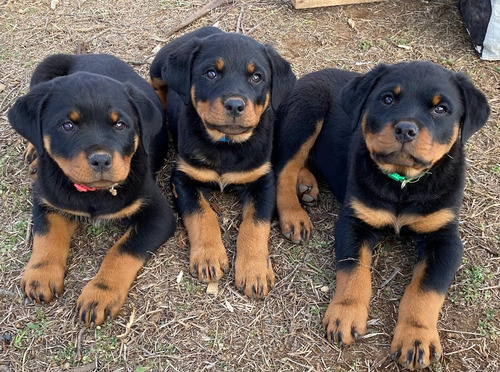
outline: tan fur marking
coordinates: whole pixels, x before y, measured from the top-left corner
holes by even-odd
[[[451,148],[458,138],[459,129],[459,125],[455,124],[452,136],[449,142],[444,144],[437,142],[426,128],[421,128],[416,139],[403,145],[394,137],[393,123],[387,123],[379,133],[373,133],[368,131],[366,123],[367,113],[364,113],[362,120],[362,129],[365,142],[372,158],[383,172],[388,173],[398,173],[411,178],[419,176],[428,169],[449,152]],[[395,164],[377,162],[375,154],[394,154],[390,157]],[[413,157],[428,165],[416,163]]]
[[[50,136],[43,137],[44,142],[44,146],[48,154],[54,160],[69,179],[76,183],[83,184],[90,187],[108,187],[114,184],[124,182],[128,176],[131,160],[139,144],[139,139],[137,134],[134,139],[134,153],[127,156],[123,156],[116,151],[111,154],[112,158],[112,166],[108,171],[102,172],[97,172],[91,169],[86,154],[82,152],[78,153],[75,157],[68,159],[52,153],[50,146]]]
[[[416,232],[421,234],[433,232],[438,230],[442,228],[451,222],[455,220],[456,216],[453,210],[448,208],[445,208],[432,213],[425,215],[421,216],[415,215],[403,215],[402,217],[407,220],[405,223],[412,230]]]
[[[117,112],[113,111],[113,113],[112,111],[110,117],[113,123],[114,123],[118,122],[119,116]]]
[[[270,99],[269,91],[266,95],[266,99],[264,105],[256,105],[250,101],[245,102],[246,106],[241,116],[235,118],[227,114],[224,102],[220,98],[212,102],[206,101],[197,101],[194,85],[191,88],[191,101],[203,123],[206,127],[207,132],[215,143],[225,137],[232,142],[243,142],[247,140],[251,137],[253,130],[260,122],[261,116],[268,106]],[[206,126],[211,124],[211,127]],[[230,97],[226,97],[228,100]],[[237,133],[243,131],[243,133]]]
[[[224,67],[224,63],[225,64],[223,59],[222,58],[218,58],[216,61],[216,66],[217,70],[222,71]]]
[[[80,118],[80,115],[78,111],[74,110],[70,112],[69,117],[73,122],[78,122]]]
[[[134,215],[139,211],[143,204],[144,200],[142,199],[138,199],[119,211],[111,214],[101,215],[97,217],[100,219],[112,220],[115,219],[121,219],[130,217]]]
[[[128,240],[131,234],[131,227],[107,253],[96,276],[84,287],[76,304],[79,309],[79,320],[84,312],[86,313],[85,320],[86,324],[90,323],[92,315],[95,315],[95,326],[103,323],[106,318],[106,310],[108,310],[112,318],[117,316],[121,307],[127,296],[129,290],[139,271],[143,266],[145,261],[142,259],[120,251],[120,247]]]
[[[254,62],[251,62],[247,64],[247,70],[249,74],[253,74],[255,70],[255,66]]]
[[[402,86],[399,85],[395,86],[393,90],[396,95],[400,95],[401,93],[401,87]]]
[[[408,367],[412,370],[418,368],[423,368],[431,363],[434,359],[432,352],[434,351],[438,356],[442,354],[442,349],[437,328],[437,324],[440,310],[444,302],[445,297],[444,295],[431,290],[426,291],[422,290],[421,282],[426,268],[425,261],[415,268],[413,277],[411,282],[405,291],[399,307],[398,319],[393,340],[391,346],[391,355],[400,349],[401,355],[398,361],[404,365],[409,351],[414,350],[414,356],[413,360]],[[424,350],[423,360],[422,364],[418,363],[418,358],[419,354],[418,349]]]
[[[179,158],[177,162],[177,168],[191,178],[201,182],[213,183],[217,183],[222,191],[228,184],[242,184],[254,182],[261,177],[267,174],[271,171],[271,165],[269,161],[257,167],[247,171],[234,172],[230,172],[222,174],[210,169],[197,167],[191,165],[181,158]]]
[[[66,269],[66,263],[69,251],[70,240],[76,228],[76,223],[68,220],[59,214],[53,213],[49,213],[46,217],[48,221],[48,232],[45,234],[35,233],[33,243],[32,254],[23,274],[21,281],[21,287],[25,292],[29,298],[38,302],[42,301],[47,302],[51,301],[54,297],[56,293],[62,293],[64,284],[64,276]]]
[[[296,188],[299,172],[306,164],[309,153],[315,142],[320,132],[324,122],[321,120],[316,123],[316,129],[309,139],[304,142],[297,153],[288,162],[279,174],[277,182],[277,205],[282,233],[294,242],[301,243],[301,231],[305,229],[309,237],[313,226],[306,212],[301,206],[297,197]]]
[[[353,330],[359,335],[363,335],[366,331],[366,324],[368,317],[369,304],[372,292],[371,287],[371,275],[370,271],[371,261],[371,249],[364,243],[360,248],[360,252],[359,263],[353,271],[337,270],[336,279],[336,288],[334,296],[328,307],[323,320],[323,324],[327,329],[327,336],[330,341],[341,342],[346,345],[354,342]],[[341,340],[337,339],[339,331],[341,335]]]
[[[440,94],[437,94],[433,97],[432,102],[433,106],[436,106],[441,102],[442,98]]]
[[[163,108],[166,109],[167,103],[167,87],[164,81],[160,78],[149,78],[148,81],[153,89],[154,89],[156,93],[159,97],[162,103]]]
[[[212,281],[220,279],[229,266],[229,262],[227,256],[226,251],[222,242],[221,234],[216,215],[205,198],[200,193],[199,198],[199,203],[202,211],[183,217],[183,222],[188,234],[188,238],[190,242],[190,272],[200,280],[207,281]]]
[[[55,209],[67,214],[82,217],[86,217],[88,218],[92,216],[88,213],[79,211],[72,210],[62,209],[56,206],[51,203],[46,199],[42,197],[40,200],[42,204],[49,207],[53,209]]]
[[[270,232],[270,223],[266,221],[259,221],[255,220],[256,211],[253,203],[245,206],[243,213],[243,220],[239,228],[239,232],[237,240],[237,250],[235,264],[235,284],[238,288],[242,288],[243,292],[249,297],[256,297],[258,298],[266,296],[275,283],[275,276],[269,258],[268,243]]]
[[[357,218],[362,220],[369,225],[379,229],[388,226],[392,226],[396,233],[400,233],[402,227],[407,226],[414,231],[418,233],[428,233],[436,231],[442,228],[455,219],[455,214],[452,209],[446,208],[437,211],[426,215],[408,214],[403,213],[397,216],[392,212],[382,209],[372,208],[354,198],[351,201],[351,205]]]

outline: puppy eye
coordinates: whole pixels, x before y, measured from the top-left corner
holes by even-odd
[[[206,72],[206,76],[210,79],[212,80],[216,78],[217,77],[217,73],[213,70],[209,70]]]
[[[255,74],[253,74],[250,80],[253,83],[259,83],[262,79],[262,75],[257,73]]]
[[[444,106],[442,105],[438,105],[440,106],[436,106],[433,111],[435,115],[443,115],[447,113],[448,113],[448,109]]]
[[[66,131],[69,132],[73,130],[75,129],[73,128],[75,128],[73,123],[68,121],[69,122],[65,122],[62,124],[62,128]]]
[[[114,128],[118,130],[123,130],[126,126],[124,122],[123,121],[119,121],[115,123]]]
[[[389,106],[393,104],[394,102],[394,97],[392,95],[388,94],[382,97],[382,101],[384,104]]]

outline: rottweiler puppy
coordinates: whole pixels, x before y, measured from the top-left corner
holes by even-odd
[[[332,342],[348,345],[365,332],[371,293],[370,265],[373,247],[382,233],[389,231],[411,237],[418,251],[418,257],[413,277],[401,300],[398,319],[391,347],[392,357],[410,369],[423,368],[440,357],[442,350],[437,329],[438,316],[448,288],[460,263],[463,250],[458,228],[459,214],[465,181],[465,160],[463,146],[470,136],[486,123],[490,111],[486,98],[465,75],[452,72],[432,63],[421,61],[378,66],[365,75],[330,68],[301,77],[292,93],[280,107],[276,149],[277,205],[282,232],[295,242],[307,242],[311,235],[312,225],[307,213],[299,204],[299,198],[311,203],[318,197],[318,190],[315,175],[324,179],[342,206],[335,229],[336,277],[336,291],[323,319],[327,337]]]
[[[271,166],[271,155],[275,113],[279,104],[291,90],[296,80],[289,64],[270,45],[263,45],[245,35],[223,32],[217,28],[206,27],[180,37],[162,48],[153,61],[150,72],[151,84],[164,100],[170,125],[178,152],[171,179],[177,206],[187,231],[190,244],[190,273],[204,281],[216,281],[228,270],[229,264],[216,216],[209,203],[209,194],[214,189],[235,191],[243,204],[243,220],[239,228],[235,266],[235,284],[249,297],[264,297],[274,284],[275,278],[268,252],[268,240],[270,232],[270,223],[275,203],[275,181]]]
[[[59,55],[48,56],[35,70],[30,85],[30,92],[18,99],[7,114],[13,128],[31,143],[28,147],[36,149],[37,165],[33,207],[33,251],[22,277],[21,286],[28,299],[38,302],[48,302],[62,293],[70,242],[78,222],[88,220],[99,223],[111,220],[123,220],[127,231],[107,253],[96,276],[84,287],[77,303],[78,319],[85,324],[100,324],[107,318],[117,315],[138,272],[151,254],[174,233],[175,220],[170,206],[155,183],[154,173],[161,166],[164,156],[167,133],[161,101],[147,82],[125,63],[112,55]],[[34,153],[29,150],[31,159]]]

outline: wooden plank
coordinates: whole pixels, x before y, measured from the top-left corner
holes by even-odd
[[[292,0],[292,4],[296,9],[300,9],[320,7],[330,6],[337,5],[343,5],[363,3],[373,2],[388,1],[386,0]]]

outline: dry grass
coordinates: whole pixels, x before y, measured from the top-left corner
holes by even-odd
[[[277,286],[263,302],[245,299],[233,286],[234,273],[229,273],[219,284],[218,295],[206,295],[204,285],[188,275],[188,254],[185,230],[179,225],[176,236],[166,243],[140,273],[117,320],[96,329],[83,329],[74,322],[74,304],[84,284],[95,274],[107,248],[119,235],[118,226],[99,229],[83,225],[74,240],[64,295],[56,302],[43,306],[24,303],[19,287],[20,276],[29,256],[30,184],[21,158],[24,142],[8,125],[6,113],[13,101],[28,90],[29,79],[35,65],[49,53],[73,52],[79,43],[88,42],[90,53],[112,53],[129,62],[142,62],[167,41],[162,35],[208,1],[160,0],[121,0],[115,1],[61,0],[53,11],[48,0],[0,0],[0,200],[0,371],[188,371],[255,371],[400,371],[388,356],[398,302],[409,279],[415,256],[408,242],[390,236],[379,244],[374,255],[373,275],[374,295],[371,303],[369,335],[363,340],[342,350],[325,342],[320,322],[335,285],[331,234],[339,207],[328,192],[323,192],[320,205],[309,209],[316,227],[314,240],[306,247],[297,246],[283,239],[275,222],[269,247],[278,279]],[[366,71],[377,63],[417,59],[431,60],[454,70],[466,72],[488,97],[493,111],[488,125],[468,143],[468,179],[462,212],[461,232],[465,247],[464,261],[449,292],[438,326],[445,352],[440,364],[432,366],[433,371],[496,371],[500,369],[499,283],[500,207],[500,100],[500,64],[482,61],[474,54],[453,0],[420,1],[392,0],[387,2],[299,11],[295,11],[288,1],[229,1],[176,35],[203,25],[217,25],[224,30],[245,32],[260,41],[273,43],[278,51],[290,61],[298,75],[329,66]],[[241,221],[240,206],[232,196],[214,194],[213,199],[229,254],[233,258],[238,226]],[[150,59],[133,67],[146,77]],[[167,166],[160,179],[165,193],[169,194]],[[396,271],[395,277],[386,285],[382,284]]]

